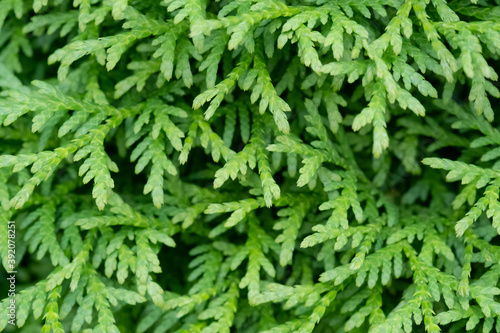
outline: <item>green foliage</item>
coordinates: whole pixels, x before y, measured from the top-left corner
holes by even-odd
[[[500,122],[498,118],[500,39],[500,0],[429,0],[234,0],[74,0],[0,0],[0,255],[6,272],[13,255],[8,246],[9,221],[16,221],[16,327],[8,323],[8,294],[1,295],[0,332],[224,332],[489,332],[500,331]],[[2,269],[2,286],[8,286]]]

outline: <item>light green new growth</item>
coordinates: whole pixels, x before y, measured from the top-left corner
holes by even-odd
[[[500,0],[451,0],[214,0],[0,0],[0,255],[5,272],[16,271],[16,326],[9,322],[10,298],[3,294],[0,311],[0,332],[35,332],[274,333],[351,332],[389,333],[432,332],[500,332],[500,135],[498,114],[500,41]],[[15,221],[15,254],[7,241],[13,237],[9,221]]]

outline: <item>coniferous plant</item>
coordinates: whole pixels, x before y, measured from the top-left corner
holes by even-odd
[[[1,294],[0,332],[221,332],[485,332],[500,332],[500,141],[497,74],[500,51],[500,0],[491,0],[27,0],[0,0],[0,249],[3,268],[9,272],[9,220],[16,224],[16,327],[9,323],[8,294]],[[4,270],[0,286],[7,286]]]

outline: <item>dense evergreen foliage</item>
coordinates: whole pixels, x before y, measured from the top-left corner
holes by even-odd
[[[26,332],[274,332],[500,332],[500,135],[498,115],[498,61],[500,54],[500,0],[491,0],[55,0],[0,0],[0,248],[4,269],[8,271],[8,220],[16,223],[17,328],[8,323],[7,293],[1,295],[0,330]],[[2,290],[8,284],[2,270]]]

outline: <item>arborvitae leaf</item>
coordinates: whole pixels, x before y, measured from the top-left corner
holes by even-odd
[[[500,135],[495,119],[500,91],[496,83],[500,43],[498,2],[492,1],[395,0],[225,1],[187,0],[138,1],[44,0],[27,1],[0,0],[0,251],[7,278],[15,275],[16,323],[11,322],[9,305],[14,293],[7,291],[0,303],[0,330],[9,331],[15,323],[21,331],[64,332],[263,332],[448,332],[500,330],[498,295],[500,271],[497,237],[500,232]]]

